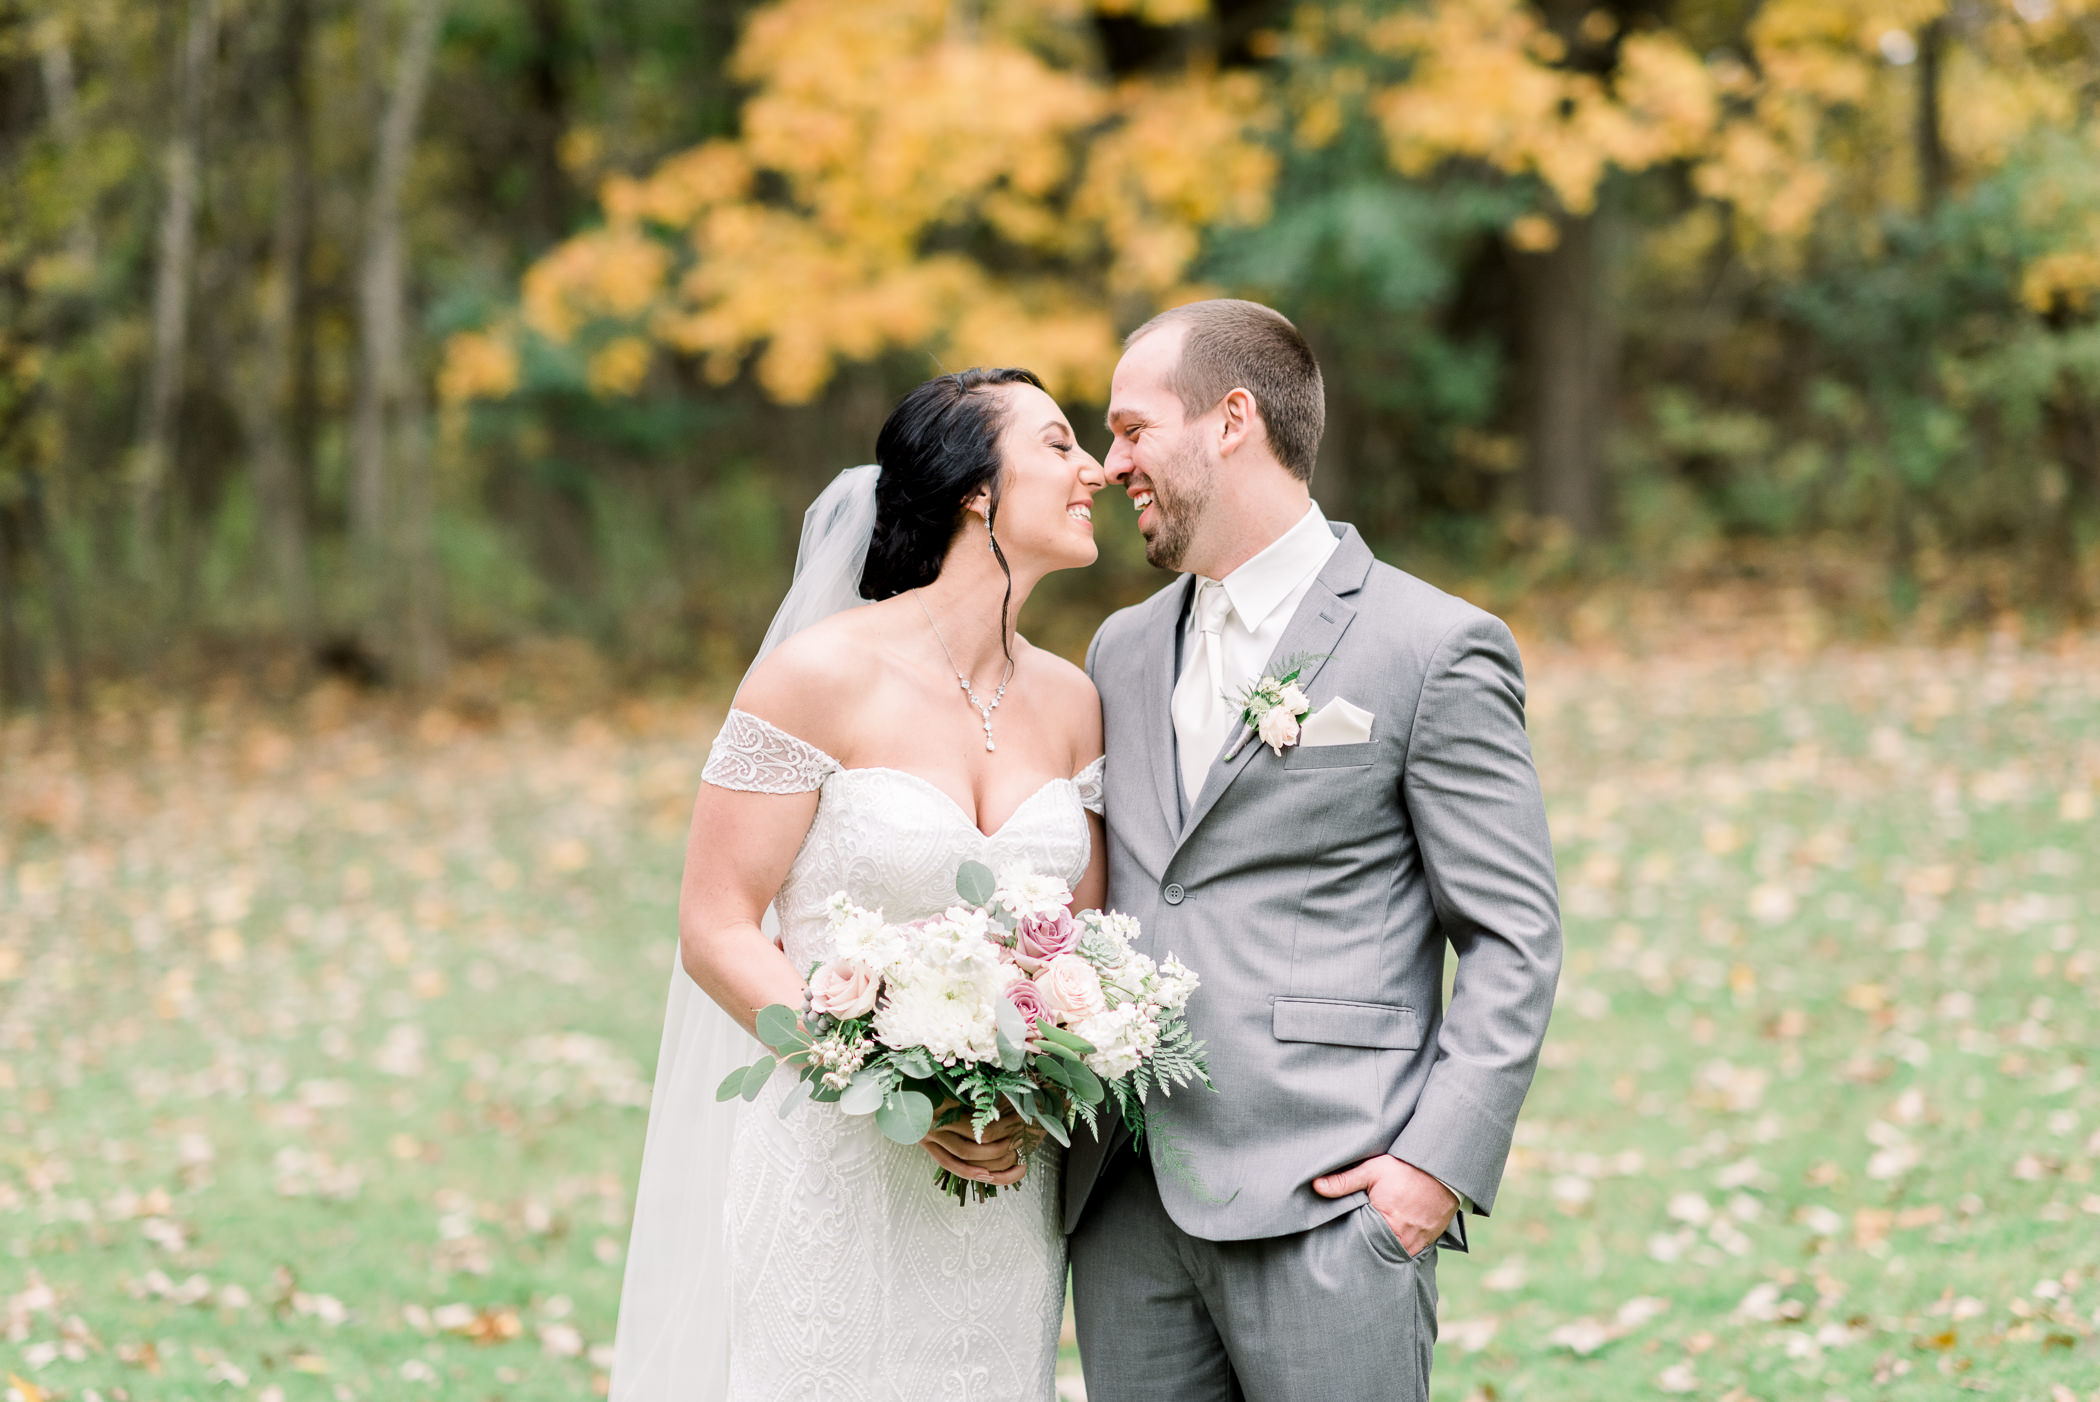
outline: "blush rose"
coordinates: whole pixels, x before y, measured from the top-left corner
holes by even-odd
[[[1034,914],[1022,919],[1017,928],[1016,962],[1032,972],[1039,972],[1058,957],[1075,952],[1078,944],[1079,926],[1067,910],[1060,909],[1052,914]]]
[[[1260,741],[1280,756],[1283,748],[1297,744],[1300,731],[1299,721],[1285,705],[1278,705],[1262,714],[1258,725]]]
[[[874,1009],[881,984],[875,974],[855,960],[839,959],[819,967],[810,979],[810,1006],[814,1012],[827,1014],[844,1019],[862,1016]]]
[[[1046,1004],[1066,1025],[1096,1015],[1105,1010],[1106,1001],[1097,972],[1085,959],[1075,954],[1065,954],[1051,961],[1034,982]]]
[[[1011,983],[1002,994],[1020,1013],[1027,1022],[1031,1036],[1039,1023],[1052,1020],[1050,1011],[1046,1004],[1042,994],[1035,984],[1024,978]]]

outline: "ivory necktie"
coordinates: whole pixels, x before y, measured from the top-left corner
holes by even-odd
[[[1184,798],[1192,807],[1201,791],[1207,772],[1226,738],[1233,716],[1231,703],[1225,693],[1224,661],[1220,634],[1233,605],[1220,582],[1201,580],[1192,611],[1197,628],[1193,656],[1188,657],[1172,697],[1171,711],[1176,734]]]

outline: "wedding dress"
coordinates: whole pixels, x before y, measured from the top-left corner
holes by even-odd
[[[778,1073],[752,1105],[713,1096],[726,1072],[755,1060],[764,1050],[692,981],[675,949],[614,1344],[609,1402],[1050,1402],[1066,1269],[1057,1213],[1061,1160],[1053,1144],[1035,1153],[1026,1180],[986,1203],[961,1206],[934,1187],[935,1163],[920,1147],[894,1145],[866,1118],[808,1102],[777,1114],[792,1078]],[[945,791],[908,771],[848,767],[749,713],[733,708],[702,772],[707,783],[751,792],[819,794],[817,812],[763,925],[801,971],[830,954],[825,904],[835,890],[900,922],[955,904],[955,872],[968,859],[1079,880],[1091,858],[1087,810],[1100,811],[1101,763],[1042,785],[995,834],[983,834]],[[821,620],[863,604],[858,588],[875,521],[876,466],[843,471],[806,511],[793,584],[769,627],[753,669],[779,644]]]
[[[984,1203],[960,1205],[934,1185],[936,1166],[922,1148],[890,1142],[870,1118],[807,1102],[775,1114],[792,1078],[778,1074],[736,1123],[725,1220],[730,1267],[728,1396],[735,1402],[1047,1402],[1052,1396],[1065,1281],[1064,1244],[1058,1221],[1060,1152],[1050,1143],[1034,1153],[1026,1179]],[[972,859],[998,870],[1012,865],[1078,882],[1091,855],[1086,809],[1099,810],[1101,762],[1041,786],[994,834],[983,834],[948,794],[926,779],[897,769],[843,767],[822,752],[750,714],[732,709],[702,775],[719,787],[773,793],[820,792],[816,815],[775,901],[783,947],[796,969],[806,969],[832,955],[826,902],[839,889],[893,921],[917,919],[956,904],[956,869]]]

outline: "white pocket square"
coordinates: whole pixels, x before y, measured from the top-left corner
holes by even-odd
[[[1316,747],[1369,742],[1371,738],[1375,718],[1373,714],[1340,697],[1336,697],[1303,722],[1298,743],[1302,747]]]

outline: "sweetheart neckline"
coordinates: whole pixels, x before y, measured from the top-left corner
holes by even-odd
[[[952,794],[933,781],[911,771],[887,766],[840,766],[835,769],[834,774],[878,773],[899,775],[916,783],[945,800],[952,811],[984,841],[993,841],[1006,832],[1025,809],[1044,793],[1057,784],[1077,785],[1077,778],[1067,776],[1053,776],[1024,798],[997,828],[987,834]]]

